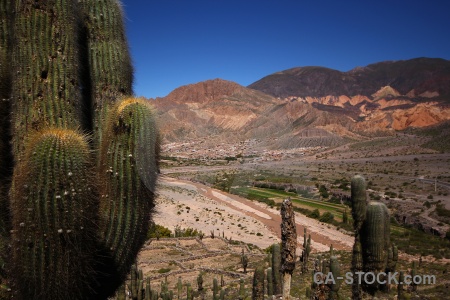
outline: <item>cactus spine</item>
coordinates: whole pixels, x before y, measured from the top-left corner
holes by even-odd
[[[283,299],[290,300],[290,292],[291,280],[292,274],[295,268],[296,255],[297,241],[297,237],[295,219],[295,215],[293,210],[292,201],[288,198],[283,201],[281,208],[281,215],[282,219],[281,228],[281,238],[282,242],[281,259],[281,271],[283,274]]]
[[[95,187],[90,183],[93,182],[92,166],[86,141],[76,133],[70,130],[54,129],[35,135],[30,142],[24,155],[24,159],[15,173],[11,196],[16,200],[12,206],[13,217],[12,252],[14,270],[12,274],[15,285],[27,285],[29,289],[20,293],[20,297],[32,299],[34,295],[46,294],[53,299],[60,299],[74,295],[80,298],[85,288],[89,288],[89,274],[93,272],[91,252],[95,249],[92,241],[95,237]],[[68,287],[63,291],[57,288],[62,284]]]
[[[110,112],[105,128],[104,138],[101,145],[101,151],[100,174],[104,176],[102,181],[100,206],[101,216],[101,223],[107,249],[113,250],[113,258],[119,274],[125,274],[128,267],[132,262],[145,241],[150,215],[153,209],[154,187],[156,183],[156,173],[155,148],[144,148],[148,145],[155,145],[157,141],[156,129],[152,110],[143,99],[128,98],[117,104]]]
[[[81,0],[80,3],[83,10],[84,26],[87,53],[85,55],[89,65],[88,72],[85,77],[91,79],[86,84],[86,97],[90,98],[93,107],[92,120],[92,124],[94,135],[94,141],[100,144],[102,140],[103,129],[102,128],[105,124],[110,106],[117,102],[117,99],[122,99],[132,94],[132,88],[133,70],[124,30],[122,11],[116,0]]]
[[[26,141],[30,132],[42,130],[49,127],[77,130],[82,124],[82,111],[78,108],[85,106],[79,90],[80,81],[80,61],[79,63],[78,26],[81,11],[75,1],[66,0],[62,1],[48,1],[44,3],[40,3],[38,9],[29,1],[15,1],[15,16],[12,22],[14,35],[12,48],[13,48],[11,61],[13,73],[12,82],[12,105],[11,109],[12,117],[12,147],[16,162],[20,160],[26,145]]]

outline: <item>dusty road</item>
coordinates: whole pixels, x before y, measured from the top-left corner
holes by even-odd
[[[234,240],[239,240],[254,244],[262,248],[266,248],[280,239],[280,228],[281,218],[278,210],[272,209],[266,205],[248,200],[244,198],[217,190],[201,184],[171,178],[166,176],[161,176],[158,188],[159,195],[156,208],[158,213],[154,218],[155,222],[172,229],[177,225],[183,228],[190,227],[203,231],[207,236],[213,231],[215,235],[223,235]],[[297,230],[299,247],[298,252],[302,250],[304,227],[308,228],[306,233],[311,234],[313,251],[327,251],[332,243],[335,249],[341,249],[350,250],[353,244],[353,238],[337,230],[332,226],[296,213]]]

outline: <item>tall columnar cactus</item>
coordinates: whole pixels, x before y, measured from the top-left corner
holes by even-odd
[[[417,285],[414,281],[415,276],[416,278],[417,273],[415,261],[414,262],[413,260],[410,274],[411,278],[411,288],[412,292],[416,292],[417,290]]]
[[[273,285],[272,272],[272,268],[270,267],[266,269],[267,286],[267,294],[269,297],[269,298],[273,296]]]
[[[359,281],[357,272],[362,272],[363,268],[362,253],[361,245],[360,241],[355,238],[355,242],[353,246],[352,255],[352,263],[351,270],[353,275],[352,294],[352,298],[353,300],[357,300],[362,299],[362,287]]]
[[[252,292],[252,300],[264,300],[265,289],[264,286],[265,274],[263,266],[258,266],[255,270],[253,279]]]
[[[5,168],[0,169],[0,280],[9,284],[15,299],[105,299],[121,285],[145,239],[152,212],[159,157],[159,139],[152,109],[145,100],[132,98],[132,68],[123,27],[121,6],[117,0],[33,0],[14,1],[0,0],[0,165]]]
[[[366,203],[366,197],[365,182],[363,177],[359,176],[355,176],[352,180],[351,196],[352,200],[352,214],[354,221],[355,237],[355,241],[353,249],[352,268],[353,275],[360,271],[377,273],[388,271],[393,267],[395,268],[393,253],[394,249],[390,241],[390,219],[389,212],[385,204],[373,201]],[[361,299],[361,289],[355,277],[352,289],[353,295],[353,299]],[[365,291],[373,294],[383,286],[375,284],[364,284],[363,287]],[[390,252],[392,259],[388,260]]]
[[[176,284],[177,290],[177,299],[179,300],[181,299],[182,289],[183,285],[182,287],[182,281],[181,277],[178,277],[177,286]]]
[[[392,243],[391,247],[388,248],[388,259],[386,269],[387,272],[395,272],[398,259],[398,249],[396,245]]]
[[[386,206],[380,202],[369,202],[367,209],[366,218],[361,229],[361,240],[363,264],[363,270],[366,272],[373,272],[376,274],[380,272],[384,272],[386,270],[388,259],[388,253],[390,246],[390,233],[389,235],[390,225],[389,214]],[[373,293],[381,287],[377,283],[370,285],[365,285],[366,290],[371,293]]]
[[[190,283],[188,283],[186,289],[187,290],[186,295],[186,299],[188,300],[192,300],[194,297],[193,291],[191,286]]]
[[[239,284],[238,299],[240,300],[244,300],[246,297],[247,292],[246,291],[244,280],[242,278],[239,280]]]
[[[296,225],[295,220],[295,216],[291,200],[288,198],[283,201],[281,208],[281,215],[282,219],[281,226],[281,238],[282,242],[281,249],[281,271],[283,275],[283,299],[290,300],[290,292],[291,280],[292,274],[295,268],[296,257],[297,239]]]
[[[305,227],[304,229],[304,240],[302,254],[301,258],[302,264],[302,272],[304,273],[308,271],[308,262],[311,250],[311,234],[307,239],[307,231]]]
[[[212,290],[213,294],[213,300],[218,300],[219,298],[219,287],[218,282],[216,278],[214,278],[213,281],[213,286]]]
[[[352,216],[354,223],[354,227],[356,231],[359,231],[365,219],[367,202],[366,183],[364,177],[357,175],[352,178],[351,183],[351,198],[352,212]]]
[[[399,282],[397,286],[397,299],[400,300],[404,300],[404,292],[403,288],[404,276],[404,272],[400,270],[399,277],[398,283]]]
[[[351,271],[354,277],[352,287],[352,299],[357,300],[361,299],[362,295],[362,291],[361,286],[359,283],[357,272],[361,272],[363,268],[362,258],[362,254],[360,236],[360,230],[363,223],[365,219],[367,202],[366,183],[364,177],[357,175],[352,178],[351,183],[351,196],[352,214],[353,222],[355,233],[355,240],[353,248],[352,263]]]
[[[245,274],[247,272],[247,268],[249,260],[247,255],[245,254],[244,249],[242,249],[241,258],[240,257],[241,263]]]
[[[330,271],[333,275],[333,278],[335,282],[331,282],[329,285],[329,295],[328,299],[332,300],[337,299],[338,299],[338,292],[340,288],[340,286],[342,282],[340,269],[340,265],[337,257],[335,256],[331,256],[330,258],[329,267]]]
[[[201,271],[197,277],[197,288],[198,286],[197,290],[199,291],[202,291],[203,289],[203,274]]]
[[[278,295],[281,294],[281,254],[280,245],[277,243],[272,245],[272,273],[273,287],[273,291],[274,295]]]
[[[94,271],[94,258],[91,254],[95,249],[93,242],[96,237],[95,227],[96,209],[95,188],[92,184],[93,180],[92,165],[87,144],[81,136],[70,130],[62,129],[52,129],[38,134],[32,137],[23,157],[23,161],[15,171],[11,198],[16,200],[11,205],[13,216],[13,230],[11,238],[12,248],[12,258],[11,275],[17,287],[24,285],[28,288],[20,292],[21,296],[27,299],[34,299],[35,295],[45,294],[50,299],[60,299],[67,297],[81,298],[87,288],[93,288],[89,278]],[[67,286],[64,290],[58,289],[60,285]]]

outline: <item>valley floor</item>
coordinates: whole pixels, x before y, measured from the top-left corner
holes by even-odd
[[[261,203],[257,203],[238,196],[226,193],[201,184],[163,176],[160,180],[158,189],[157,212],[154,218],[155,223],[167,227],[172,230],[177,226],[184,228],[193,228],[201,231],[207,236],[214,232],[215,236],[223,236],[229,239],[245,241],[247,243],[253,244],[263,249],[280,240],[280,229],[281,219],[279,211]],[[301,252],[303,241],[304,228],[308,229],[306,234],[311,234],[313,251],[327,251],[332,243],[335,249],[342,250],[350,250],[353,244],[353,237],[338,230],[332,225],[326,224],[300,214],[296,212],[296,217],[298,240],[298,252]]]

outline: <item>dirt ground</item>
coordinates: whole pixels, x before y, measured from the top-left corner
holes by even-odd
[[[177,226],[184,228],[190,227],[202,231],[207,237],[214,231],[214,235],[253,244],[263,249],[280,240],[280,229],[281,219],[280,212],[261,203],[253,202],[244,198],[217,190],[204,185],[162,176],[159,182],[157,204],[156,208],[157,213],[154,217],[155,223],[165,226],[172,230]],[[298,251],[299,255],[302,249],[304,229],[307,228],[307,234],[311,234],[312,244],[312,251],[320,252],[328,250],[331,244],[337,250],[350,250],[353,244],[353,237],[343,233],[332,226],[300,214],[296,214],[298,242]]]

